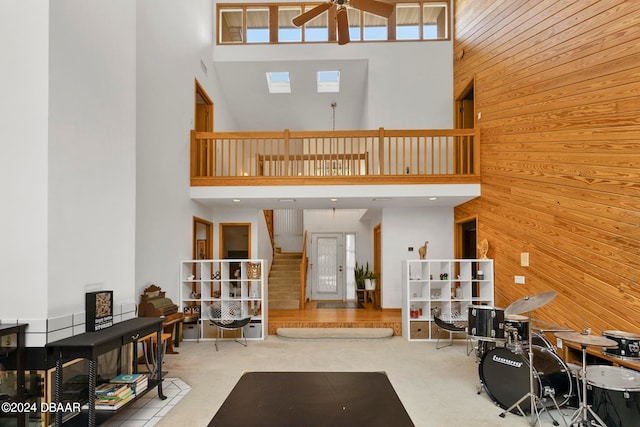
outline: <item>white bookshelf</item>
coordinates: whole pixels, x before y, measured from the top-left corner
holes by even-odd
[[[198,316],[196,336],[183,335],[185,340],[213,340],[217,335],[217,328],[211,324],[210,320],[222,318],[224,314],[237,318],[251,317],[251,321],[243,330],[244,335],[248,340],[255,339],[263,340],[268,333],[267,322],[267,308],[265,270],[264,259],[223,259],[221,260],[186,260],[180,262],[180,306],[185,316],[193,317]],[[250,264],[259,265],[259,275],[253,276],[250,272]],[[193,327],[195,324],[186,324],[182,327]],[[226,330],[225,337],[232,337]]]
[[[445,320],[467,320],[468,310],[469,305],[494,305],[494,275],[493,260],[487,259],[452,259],[450,260],[407,260],[403,262],[402,273],[403,294],[402,305],[403,336],[409,340],[428,340],[435,339],[436,329],[433,314],[434,309],[439,309],[441,318]],[[477,275],[482,271],[482,276]]]

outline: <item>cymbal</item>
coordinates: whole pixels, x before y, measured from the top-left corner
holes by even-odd
[[[567,341],[572,342],[586,346],[601,347],[617,347],[618,343],[615,341],[602,336],[591,335],[585,334],[578,332],[568,332],[556,332],[554,335],[559,338]]]
[[[552,300],[557,295],[557,291],[548,291],[532,296],[527,296],[516,301],[510,305],[506,308],[504,313],[505,315],[526,313],[538,308],[546,304]]]

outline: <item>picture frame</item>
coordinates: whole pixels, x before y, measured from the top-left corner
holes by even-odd
[[[87,292],[85,295],[85,314],[86,332],[93,332],[108,328],[113,325],[113,290],[102,290],[104,291]]]
[[[197,258],[200,259],[206,259],[207,256],[206,239],[200,239],[196,240],[196,248]]]

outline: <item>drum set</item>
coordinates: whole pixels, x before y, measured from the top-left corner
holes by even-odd
[[[592,365],[587,367],[587,347],[601,348],[603,354],[618,358],[640,359],[640,335],[619,331],[604,331],[602,336],[591,335],[587,329],[577,332],[565,327],[531,318],[532,311],[547,304],[556,296],[556,292],[550,291],[536,295],[525,297],[511,304],[505,309],[482,305],[471,305],[468,309],[468,334],[470,339],[477,339],[476,356],[479,362],[480,385],[477,392],[484,390],[491,399],[504,410],[499,416],[505,417],[508,412],[528,417],[531,425],[539,423],[541,413],[547,412],[555,425],[560,425],[549,411],[554,408],[568,426],[559,407],[575,408],[569,422],[570,426],[640,427],[640,371],[610,366]],[[572,365],[571,369],[556,352],[556,348],[546,338],[546,333],[552,333],[559,339],[579,345],[582,352],[582,366]]]

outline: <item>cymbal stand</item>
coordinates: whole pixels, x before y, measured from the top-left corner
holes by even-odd
[[[598,425],[602,427],[607,427],[603,420],[595,413],[587,401],[587,392],[586,363],[587,346],[585,344],[581,344],[582,356],[581,381],[582,379],[582,394],[580,400],[580,407],[575,411],[570,420],[570,425],[584,425],[589,426]],[[594,419],[590,421],[588,415],[591,414]]]
[[[499,415],[500,417],[504,418],[507,413],[517,408],[522,416],[527,416],[519,405],[527,399],[530,399],[530,412],[531,418],[528,420],[530,425],[535,425],[540,423],[540,414],[545,411],[547,411],[552,419],[555,426],[560,425],[547,410],[546,406],[542,404],[542,400],[534,393],[533,354],[531,324],[531,311],[528,312],[528,348],[529,370],[529,391],[513,404]],[[549,393],[557,410],[560,412],[553,393]],[[540,403],[541,411],[538,410],[538,403]],[[567,425],[565,420],[565,426]]]

